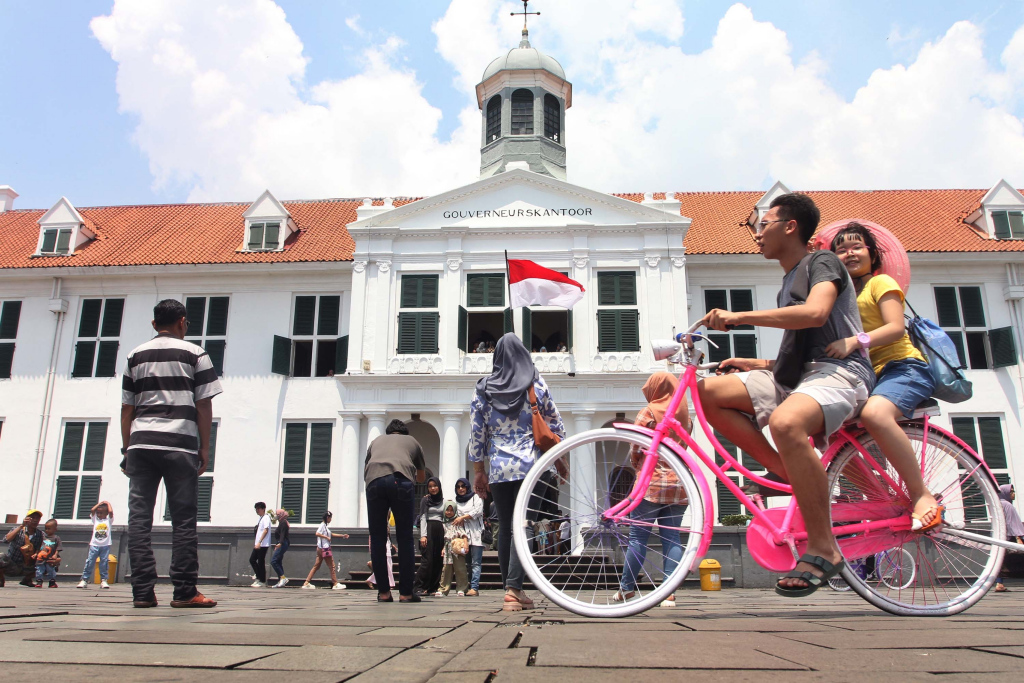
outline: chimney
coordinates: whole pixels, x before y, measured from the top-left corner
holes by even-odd
[[[14,200],[19,196],[9,185],[0,185],[0,213],[13,209]]]

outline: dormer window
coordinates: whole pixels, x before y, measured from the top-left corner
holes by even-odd
[[[267,189],[243,214],[245,225],[244,240],[239,251],[252,252],[267,252],[282,251],[289,237],[298,230],[287,209]]]
[[[50,255],[65,255],[69,253],[73,230],[72,228],[57,229],[52,228],[43,230],[42,235],[42,243],[39,250],[39,254]]]
[[[1024,195],[1004,179],[1000,179],[982,198],[980,204],[964,221],[992,239],[999,240],[1024,240]]]
[[[247,251],[275,251],[280,249],[280,242],[281,222],[250,223],[247,245]]]
[[[96,234],[85,224],[85,219],[66,198],[63,197],[38,220],[40,231],[35,256],[68,256],[73,254],[90,240],[95,238]]]
[[[993,227],[994,237],[1001,240],[1016,239],[1024,239],[1024,212],[1019,211],[992,210],[991,214]]]

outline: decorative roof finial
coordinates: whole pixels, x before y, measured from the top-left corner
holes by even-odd
[[[519,45],[520,48],[531,48],[528,38],[527,19],[528,15],[535,15],[539,16],[541,14],[539,11],[535,12],[529,12],[527,7],[529,0],[522,0],[524,7],[523,12],[511,12],[510,16],[522,15],[524,18],[524,24],[522,32],[522,39]]]

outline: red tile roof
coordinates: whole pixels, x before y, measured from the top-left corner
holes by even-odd
[[[242,253],[245,203],[120,206],[77,209],[98,238],[85,244],[71,257],[34,257],[43,210],[14,210],[0,214],[0,268],[26,268],[273,262],[351,261],[355,244],[345,226],[354,221],[361,198],[283,202],[300,231],[289,239],[282,252]],[[988,239],[963,221],[978,207],[985,190],[888,190],[867,192],[851,191],[808,192],[822,210],[822,226],[844,217],[870,220],[889,228],[911,252],[973,252],[1024,251],[1024,241],[1001,241]],[[735,254],[758,253],[750,230],[745,224],[762,192],[698,192],[674,194],[681,203],[681,214],[694,220],[684,243],[689,254]],[[643,194],[618,194],[625,199],[642,202]],[[398,207],[416,199],[399,199],[394,202]]]

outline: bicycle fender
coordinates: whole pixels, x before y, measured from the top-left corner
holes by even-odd
[[[673,439],[666,438],[660,443],[682,459],[687,466],[695,480],[700,490],[704,514],[703,529],[701,541],[697,551],[697,558],[705,556],[712,540],[714,513],[710,487],[703,472],[689,452],[680,445]],[[613,423],[614,428],[638,433],[653,439],[655,432],[649,428],[629,423]]]

